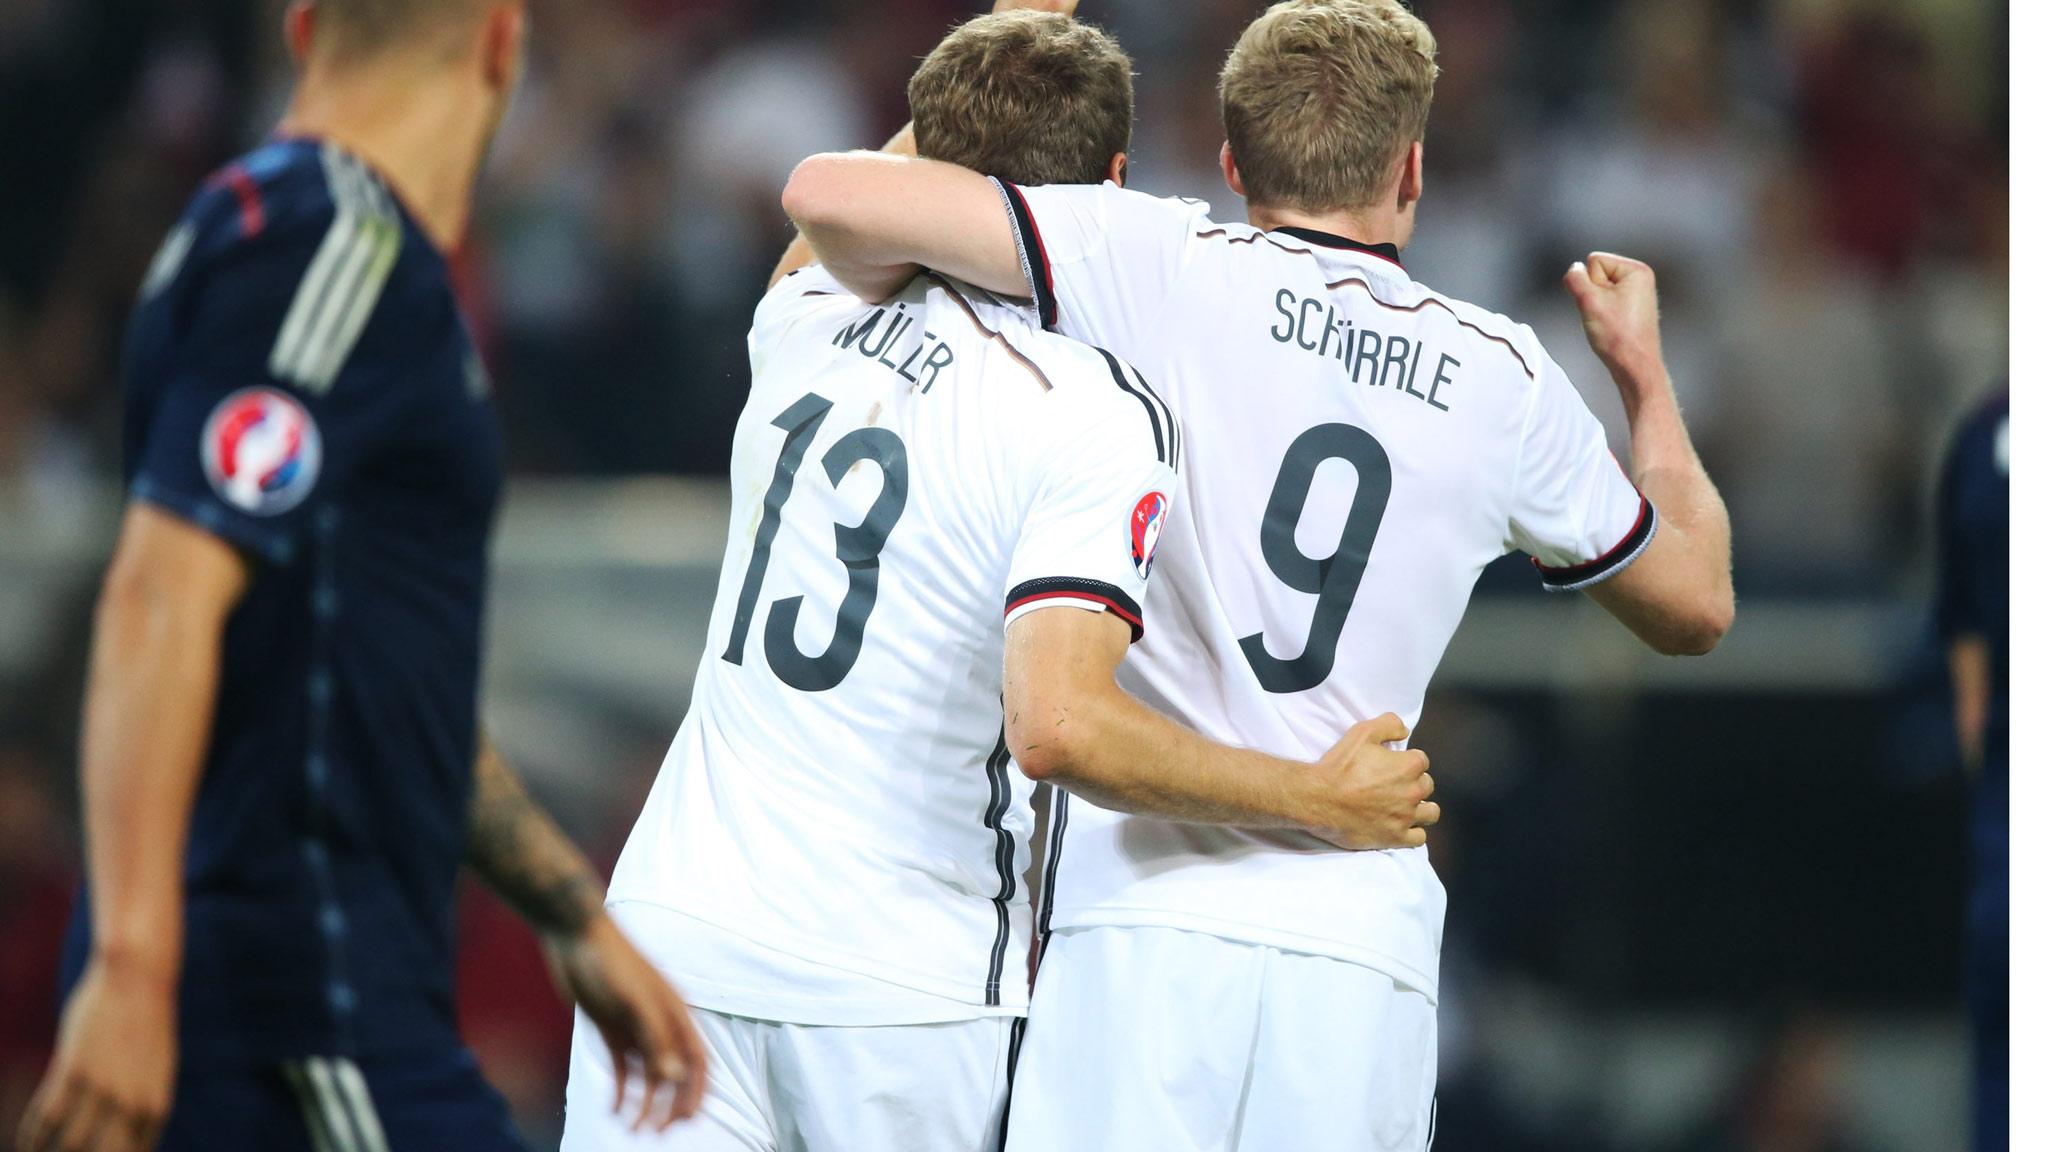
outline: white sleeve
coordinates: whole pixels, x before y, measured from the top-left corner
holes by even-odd
[[[1021,188],[991,177],[1003,192],[1023,268],[1032,286],[1032,298],[1042,327],[1127,354],[1149,338],[1160,308],[1180,276],[1194,223],[1206,218],[1206,204],[1157,198],[1109,184]]]
[[[1102,409],[1038,439],[1049,446],[1038,462],[1035,488],[1029,495],[1007,579],[1005,626],[1039,607],[1064,606],[1111,612],[1131,625],[1134,641],[1143,634],[1142,606],[1147,582],[1169,510],[1178,497],[1179,478],[1170,460],[1174,449],[1165,442],[1171,417],[1154,398],[1116,396],[1099,401]]]
[[[811,264],[788,273],[769,288],[757,306],[747,337],[747,347],[753,372],[759,374],[763,355],[775,347],[793,324],[830,298],[833,303],[852,295],[819,264]]]
[[[1510,545],[1531,555],[1548,591],[1570,591],[1585,588],[1615,575],[1642,554],[1657,529],[1657,512],[1638,490],[1611,453],[1603,427],[1555,360],[1543,353],[1525,420],[1510,505]]]

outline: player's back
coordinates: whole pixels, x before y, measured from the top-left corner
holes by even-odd
[[[1125,665],[1133,692],[1211,737],[1313,760],[1353,723],[1390,710],[1415,726],[1429,681],[1485,565],[1518,547],[1547,562],[1546,583],[1570,588],[1619,568],[1647,542],[1655,517],[1607,454],[1601,428],[1526,327],[1431,291],[1409,278],[1393,250],[1310,231],[1213,224],[1202,206],[1105,187],[1009,190],[1044,320],[1128,358],[1183,417],[1186,514],[1162,547],[1153,600],[1154,638]],[[1187,826],[1111,814],[1068,801],[1053,925],[1152,923],[1218,933],[1365,962],[1434,996],[1443,894],[1422,850],[1344,854],[1303,836]]]
[[[789,1002],[839,973],[922,996],[1014,1013],[1023,1009],[1027,947],[1028,785],[1002,746],[1003,622],[1045,603],[1111,610],[1138,628],[1150,528],[1174,487],[1161,404],[1119,384],[1104,353],[1040,331],[1016,308],[926,275],[883,305],[863,304],[814,267],[783,280],[764,299],[750,337],[755,379],[735,436],[730,538],[691,708],[613,878],[612,901],[656,904],[812,968],[779,981],[701,960],[689,975],[693,1001],[720,1011],[819,1022],[856,1022],[842,1014],[808,1018]]]
[[[186,939],[180,1023],[188,1053],[218,1043],[244,1060],[343,1051],[363,1054],[452,1043],[452,896],[466,834],[473,761],[487,543],[500,480],[499,445],[480,364],[456,308],[443,259],[384,183],[360,160],[316,140],[276,141],[226,167],[197,194],[152,266],[130,327],[124,367],[124,468],[131,495],[219,536],[250,558],[250,585],[225,625],[217,704],[186,857]],[[67,956],[74,975],[87,947],[82,909]]]

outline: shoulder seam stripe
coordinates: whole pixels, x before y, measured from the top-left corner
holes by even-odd
[[[1130,385],[1115,357],[1105,349],[1095,347],[1096,351],[1105,359],[1115,383],[1120,389],[1138,400],[1145,410],[1151,425],[1157,456],[1160,462],[1175,466],[1169,451],[1167,433],[1163,430],[1161,414],[1164,404],[1155,405],[1154,400]],[[1165,418],[1166,425],[1170,426],[1172,417],[1169,412]]]
[[[322,149],[321,157],[336,215],[294,297],[270,360],[271,374],[317,393],[330,389],[357,344],[403,246],[403,231],[394,206],[361,165],[330,146]]]
[[[961,292],[945,278],[937,274],[927,272],[927,276],[953,299],[974,325],[981,335],[999,344],[1011,358],[1032,373],[1046,392],[1054,388],[1049,379],[1036,363],[1024,355],[1001,333],[987,327]]]
[[[1326,290],[1355,285],[1362,288],[1379,306],[1392,310],[1414,313],[1429,305],[1435,305],[1450,314],[1455,322],[1488,340],[1504,345],[1532,380],[1536,379],[1536,374],[1522,354],[1509,339],[1488,331],[1462,316],[1446,302],[1434,295],[1426,295],[1415,305],[1400,305],[1381,299],[1366,281],[1358,278],[1348,278],[1325,284]]]
[[[1169,465],[1178,470],[1181,452],[1181,435],[1178,429],[1178,420],[1171,407],[1158,394],[1134,364],[1130,366],[1132,375],[1138,383],[1159,405],[1165,416],[1168,436]]]
[[[1512,342],[1483,328],[1459,315],[1450,305],[1433,295],[1425,295],[1420,303],[1412,306],[1397,305],[1381,299],[1363,279],[1352,277],[1325,284],[1327,290],[1354,284],[1361,287],[1382,307],[1400,311],[1417,312],[1425,305],[1434,304],[1450,313],[1456,322],[1487,339],[1504,345],[1521,365],[1524,371],[1532,380],[1536,378],[1536,373]],[[1292,254],[1314,256],[1313,250],[1292,248],[1274,241],[1264,232],[1255,232],[1252,236],[1242,237],[1229,236],[1223,228],[1195,233],[1197,239],[1223,237],[1227,242],[1248,244],[1263,240],[1278,250]]]

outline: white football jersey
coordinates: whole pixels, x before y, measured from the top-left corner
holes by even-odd
[[[1042,323],[1126,357],[1182,418],[1184,505],[1159,557],[1151,602],[1152,636],[1121,673],[1134,694],[1211,738],[1314,761],[1352,724],[1391,711],[1416,726],[1427,686],[1484,566],[1511,549],[1531,553],[1551,589],[1581,588],[1616,572],[1639,555],[1655,531],[1656,515],[1610,454],[1602,427],[1526,326],[1430,291],[1407,276],[1394,250],[1309,231],[1214,224],[1200,202],[1157,198],[1107,185],[1016,189],[1001,183]],[[1303,835],[1192,826],[1107,812],[1062,794],[1056,801],[1049,926],[1152,925],[1193,930],[1368,964],[1435,998],[1444,895],[1423,849],[1348,854]]]
[[[1000,697],[1006,623],[1040,607],[1062,604],[1115,613],[1140,633],[1147,576],[1168,504],[1176,499],[1178,432],[1164,406],[1109,354],[1038,329],[1027,309],[924,275],[883,305],[864,304],[815,266],[788,276],[763,298],[749,336],[754,382],[733,446],[731,527],[707,642],[688,712],[613,875],[611,902],[680,913],[655,934],[678,943],[655,958],[705,1008],[800,1023],[910,1023],[1024,1012],[1030,917],[1023,884],[1032,830],[1029,785],[1004,748]]]

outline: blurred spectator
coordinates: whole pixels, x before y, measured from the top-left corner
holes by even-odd
[[[1425,200],[1408,263],[1425,284],[1529,321],[1620,440],[1619,403],[1556,280],[1590,248],[1621,249],[1658,265],[1670,360],[1691,425],[1734,514],[1738,580],[1746,595],[1869,596],[1904,592],[1932,549],[1932,527],[1913,494],[1931,487],[1946,430],[1987,382],[2009,370],[2003,20],[1999,6],[1796,0],[1414,0],[1443,46]],[[463,298],[496,377],[513,470],[527,474],[724,473],[732,423],[748,391],[745,331],[769,269],[791,234],[778,200],[787,171],[810,151],[877,145],[901,123],[912,63],[982,0],[533,0],[532,74],[495,149],[460,272]],[[133,289],[178,206],[214,166],[271,128],[285,75],[276,0],[0,0],[0,485],[40,509],[115,476],[113,370]],[[1566,1075],[1572,1060],[1505,1050],[1485,1033],[1503,984],[1541,985],[1559,999],[1629,976],[1627,949],[1588,922],[1615,870],[1585,848],[1633,817],[1629,793],[1581,765],[1544,763],[1545,749],[1598,743],[1545,730],[1530,703],[1434,696],[1420,737],[1440,758],[1451,821],[1433,852],[1454,897],[1446,953],[1443,1150],[1606,1149],[1588,1073],[1539,1116],[1500,1067],[1508,1057]],[[69,786],[57,750],[75,741],[83,624],[47,658],[37,647],[30,683],[8,686],[36,734],[0,747],[0,1138],[52,1039],[51,964],[71,891]],[[1209,200],[1218,219],[1243,219],[1216,166],[1222,136],[1213,81],[1224,52],[1264,0],[1086,0],[1081,13],[1119,33],[1139,68],[1133,187]],[[462,1023],[540,1145],[559,1121],[567,1020],[533,944],[494,903],[463,902]],[[1771,1032],[1742,1087],[1687,1152],[1851,1152],[1840,1118],[1834,1026],[1800,1017]],[[561,772],[566,811],[622,807],[592,839],[622,837],[659,744],[619,766]],[[1632,1007],[1559,1008],[1586,1057],[1588,1021]],[[83,619],[84,600],[41,615]]]
[[[1842,1106],[1841,1036],[1833,1023],[1814,1015],[1800,1015],[1769,1030],[1728,1105],[1699,1134],[1680,1145],[1680,1152],[1862,1152],[1864,1146],[1850,1135]]]
[[[10,1133],[42,1075],[55,1037],[58,960],[75,884],[71,863],[75,853],[64,831],[72,825],[49,790],[50,771],[25,744],[0,739],[0,939],[6,942],[0,950],[0,1132]]]
[[[1907,400],[1896,374],[1895,340],[1876,281],[1864,268],[1829,261],[1820,205],[1809,172],[1790,167],[1769,179],[1757,201],[1756,233],[1739,286],[1725,301],[1718,330],[1721,420],[1704,435],[1702,450],[1721,477],[1732,520],[1741,525],[1736,549],[1746,591],[1875,591],[1899,575],[1880,561],[1892,552],[1911,500],[1914,479],[1903,452],[1902,434]]]

